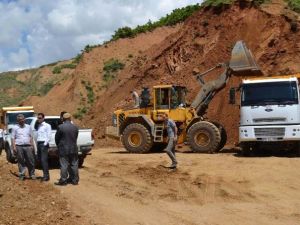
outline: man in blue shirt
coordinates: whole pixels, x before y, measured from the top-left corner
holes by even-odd
[[[175,123],[172,119],[168,118],[168,116],[167,114],[163,114],[162,117],[164,124],[167,129],[168,137],[168,144],[165,150],[168,155],[172,161],[172,163],[170,167],[171,169],[175,169],[177,166],[177,162],[175,154],[175,148],[177,141],[177,128]]]

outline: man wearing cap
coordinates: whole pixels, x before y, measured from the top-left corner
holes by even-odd
[[[60,166],[61,172],[61,176],[58,182],[55,182],[55,185],[66,185],[69,179],[73,185],[77,185],[79,181],[78,164],[78,154],[77,145],[78,129],[75,125],[71,123],[71,114],[66,112],[63,116],[63,124],[59,125],[55,137],[55,141],[58,148]],[[71,171],[67,171],[70,166]]]
[[[25,124],[25,118],[23,114],[19,114],[17,117],[17,122],[18,124],[13,127],[12,132],[12,144],[14,153],[17,155],[19,171],[19,179],[24,181],[25,177],[25,172],[27,166],[29,174],[29,175],[31,179],[35,180],[36,179],[35,172],[35,159],[33,147],[32,132],[31,128],[29,125]]]

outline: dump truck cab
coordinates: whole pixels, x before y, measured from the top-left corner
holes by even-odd
[[[2,108],[1,117],[1,123],[3,124],[7,131],[9,131],[13,126],[17,124],[17,115],[19,114],[23,114],[25,118],[34,116],[34,110],[33,106],[25,106],[23,107],[4,107]]]
[[[287,76],[267,78],[249,79],[243,80],[241,87],[240,112],[239,142],[245,156],[253,150],[266,149],[276,149],[283,150],[298,149],[300,141],[300,113],[299,90],[299,83],[298,79],[300,75],[290,75],[292,76]]]

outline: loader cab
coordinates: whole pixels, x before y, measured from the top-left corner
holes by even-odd
[[[179,107],[184,107],[186,106],[185,95],[186,97],[187,90],[185,87],[181,86],[163,85],[159,85],[161,86],[154,86],[154,109],[157,110],[168,110],[175,109]]]

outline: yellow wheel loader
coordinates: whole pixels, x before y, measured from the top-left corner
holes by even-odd
[[[216,152],[223,148],[226,143],[227,136],[224,128],[221,124],[209,121],[205,121],[204,115],[209,104],[213,98],[226,84],[229,78],[233,75],[241,75],[259,73],[260,71],[250,51],[243,41],[238,41],[233,48],[230,62],[218,65],[201,74],[197,74],[196,77],[202,87],[191,105],[188,105],[185,100],[187,90],[185,87],[173,85],[158,85],[153,87],[151,91],[145,87],[141,94],[140,107],[128,110],[118,110],[113,113],[113,126],[107,127],[105,132],[108,136],[120,138],[126,150],[132,153],[145,153],[151,150],[161,150],[167,146],[167,136],[163,122],[161,118],[161,114],[168,114],[169,118],[175,121],[178,128],[178,143],[187,142],[194,152]],[[224,72],[215,80],[204,83],[203,76],[220,67],[224,67]]]

